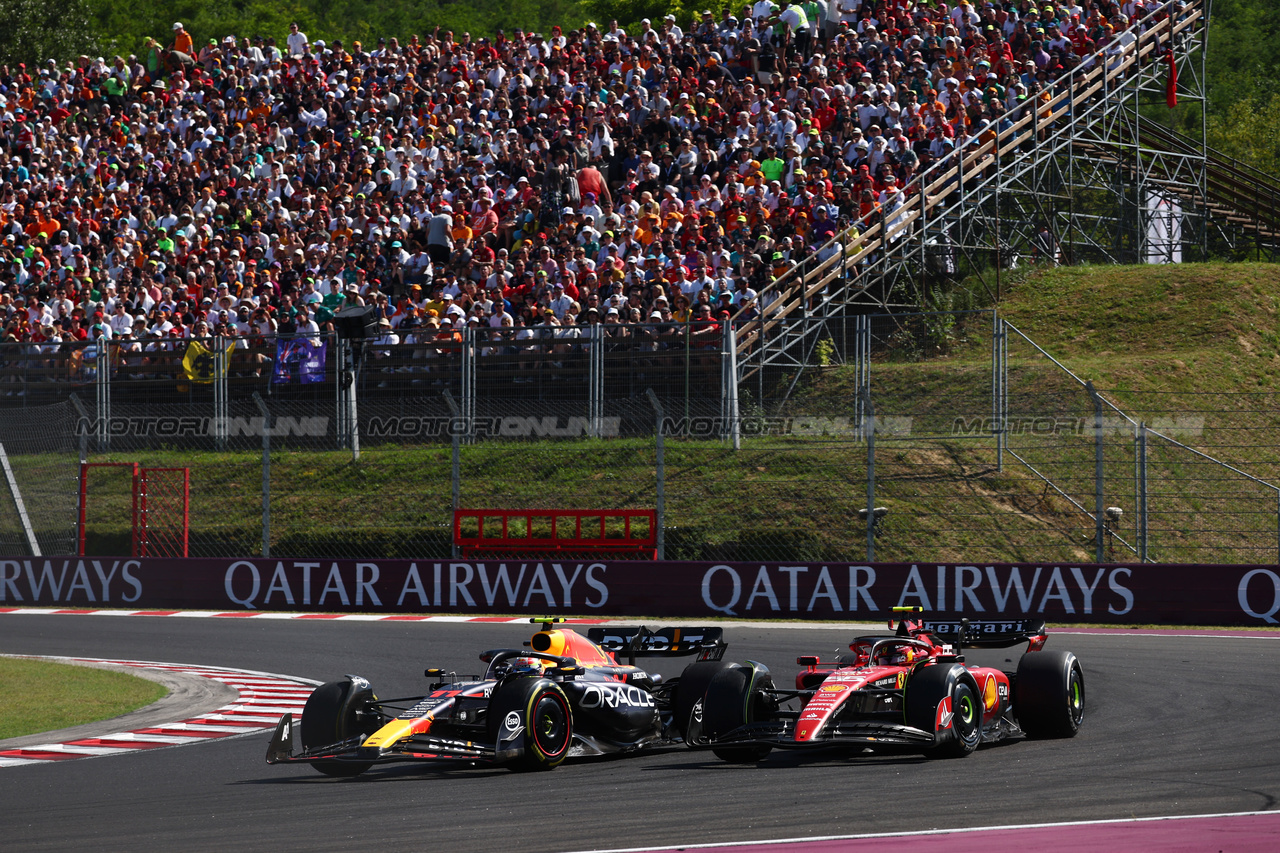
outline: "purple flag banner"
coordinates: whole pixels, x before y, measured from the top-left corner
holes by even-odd
[[[280,384],[299,383],[306,384],[324,381],[328,341],[324,339],[307,337],[282,338],[277,341],[277,354],[273,374],[273,383]]]

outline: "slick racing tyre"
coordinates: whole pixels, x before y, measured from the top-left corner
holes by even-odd
[[[703,702],[707,689],[715,675],[731,666],[729,662],[718,660],[694,662],[685,668],[676,684],[675,693],[673,725],[689,747],[695,747],[702,734],[703,722]]]
[[[962,666],[936,664],[915,669],[906,685],[905,706],[905,718],[908,725],[921,730],[935,733],[935,745],[924,753],[929,758],[963,758],[972,753],[981,741],[982,706],[976,686]],[[942,710],[944,727],[939,728],[939,705],[949,700],[949,707]]]
[[[703,734],[713,740],[728,734],[749,723],[766,721],[772,718],[775,708],[773,702],[762,692],[762,688],[773,688],[773,683],[767,669],[732,665],[713,675],[707,688],[703,708]],[[755,763],[767,756],[772,748],[767,744],[746,744],[741,746],[713,746],[712,750],[717,757],[731,763]]]
[[[1020,659],[1013,690],[1013,709],[1020,725],[1029,738],[1062,738],[1074,736],[1083,722],[1085,707],[1085,689],[1082,669],[1076,657],[1069,652],[1051,652],[1041,651],[1025,653]]]
[[[305,703],[300,726],[302,745],[306,749],[328,746],[361,734],[372,734],[376,727],[364,722],[360,714],[376,697],[366,681],[362,679],[355,683],[350,678],[339,681],[329,682],[316,689]],[[312,761],[312,766],[323,774],[336,777],[355,777],[368,769],[373,762],[335,760]]]
[[[489,728],[492,739],[497,745],[500,736],[523,726],[523,746],[518,757],[508,765],[514,771],[551,770],[560,765],[568,754],[573,741],[572,711],[568,699],[558,685],[546,679],[525,677],[506,681],[495,688],[490,701]]]

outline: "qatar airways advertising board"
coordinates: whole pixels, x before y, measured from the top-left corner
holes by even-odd
[[[888,618],[894,606],[919,606],[936,616],[991,619],[1033,616],[1059,622],[1280,625],[1280,571],[1275,566],[1111,564],[963,564],[749,563],[535,560],[440,561],[436,560],[153,559],[74,558],[0,559],[0,609],[31,607],[293,611],[436,614],[521,614],[626,617],[793,619],[872,621]]]

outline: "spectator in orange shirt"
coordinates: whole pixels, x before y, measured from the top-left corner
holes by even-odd
[[[50,238],[57,234],[61,227],[60,221],[46,214],[46,205],[42,202],[35,203],[36,217],[25,229],[27,234],[33,238],[43,233]]]
[[[191,36],[185,29],[182,23],[176,22],[172,26],[173,32],[173,42],[171,46],[171,50],[183,53],[189,56],[193,56],[193,40]]]

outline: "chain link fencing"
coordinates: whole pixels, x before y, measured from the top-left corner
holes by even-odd
[[[995,374],[992,357],[956,362],[957,351],[991,352],[992,312],[924,312],[864,317],[855,336],[862,351],[857,361],[867,392],[864,405],[872,408],[874,453],[872,470],[874,501],[870,520],[864,512],[861,521],[870,528],[867,554],[877,559],[912,562],[918,559],[977,560],[984,554],[1023,555],[1044,547],[1041,525],[1026,523],[1016,479],[1003,475],[998,465],[995,425]]]
[[[1280,452],[1267,440],[1280,421],[1276,395],[1204,396],[1191,408],[1168,403],[1171,397],[1098,391],[990,311],[845,317],[824,339],[806,334],[803,358],[779,370],[828,371],[821,384],[800,384],[794,371],[768,383],[737,368],[732,333],[702,337],[645,327],[598,327],[583,335],[521,338],[505,330],[473,331],[400,343],[325,341],[323,351],[289,353],[290,341],[204,342],[196,364],[189,345],[165,341],[140,353],[80,344],[60,349],[51,368],[27,346],[0,351],[0,437],[16,486],[0,504],[0,534],[8,554],[75,553],[81,512],[86,554],[136,553],[137,496],[126,469],[96,467],[114,463],[189,470],[189,555],[447,559],[455,555],[454,510],[657,510],[660,556],[667,559],[752,560],[1276,562]],[[79,459],[92,463],[80,506]]]
[[[1179,406],[1171,406],[1172,394],[1121,390],[1107,393],[1142,424],[1147,528],[1144,532],[1149,559],[1158,562],[1222,562],[1261,563],[1277,561],[1280,534],[1275,523],[1280,483],[1280,447],[1271,439],[1280,427],[1280,395],[1273,392],[1200,392],[1178,396]]]
[[[1011,324],[1002,321],[997,339],[996,368],[1001,375],[997,385],[1003,396],[995,429],[1000,466],[1007,462],[1027,484],[1016,505],[1039,520],[1046,536],[1059,542],[1068,558],[1081,561],[1127,561],[1139,557],[1137,477],[1137,423]]]
[[[69,401],[10,408],[0,407],[0,462],[3,496],[0,500],[0,554],[66,554],[74,552],[76,543],[79,472],[77,445],[74,434],[74,409]]]

